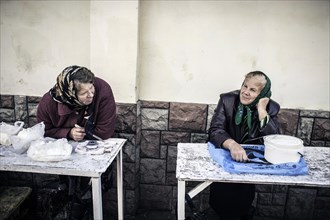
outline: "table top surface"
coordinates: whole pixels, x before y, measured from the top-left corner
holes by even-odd
[[[309,169],[309,175],[291,176],[274,175],[254,174],[232,174],[227,172],[210,157],[206,143],[179,143],[178,146],[176,176],[178,180],[191,181],[231,182],[242,183],[267,184],[296,185],[326,187],[330,187],[330,147],[304,147],[304,157]]]
[[[126,141],[126,139],[116,138],[110,138],[112,144],[110,151],[99,155],[91,155],[79,154],[73,151],[69,159],[61,161],[55,162],[43,162],[35,161],[28,157],[26,153],[22,154],[17,154],[10,151],[8,147],[0,146],[0,170],[5,171],[29,172],[36,173],[56,174],[81,176],[98,177],[107,169],[116,157],[118,153],[122,148]]]

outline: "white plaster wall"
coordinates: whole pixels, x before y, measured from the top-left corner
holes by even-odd
[[[90,42],[89,19],[90,6],[88,1],[83,1],[79,2],[73,1],[1,1],[1,89],[1,94],[26,95],[34,95],[41,96],[55,84],[57,75],[67,66],[74,64],[90,66]]]
[[[135,103],[137,99],[136,85],[137,69],[138,29],[138,0],[132,0],[130,1],[91,1],[91,23],[90,27],[91,31],[91,68],[103,78],[107,79],[112,87],[116,101],[126,103]]]
[[[127,1],[30,1],[1,1],[1,72],[0,93],[5,94],[41,96],[54,85],[56,76],[65,67],[72,64],[87,66],[98,76],[103,78],[112,85],[117,102],[135,103],[137,99],[147,100],[204,103],[217,103],[219,94],[239,87],[245,73],[258,68],[269,75],[273,83],[273,98],[285,108],[296,108],[329,110],[329,1],[139,1],[135,0]]]
[[[86,0],[76,1],[40,1],[30,1],[1,1],[1,94],[41,96],[54,85],[58,74],[66,67],[74,64],[88,67],[98,76],[106,80],[112,87],[117,102],[136,103],[136,77],[138,10],[138,0],[124,1],[90,1]]]
[[[273,98],[279,102],[283,108],[296,108],[329,110],[329,1],[142,1],[140,5],[140,92],[139,99],[146,100],[171,101],[205,103],[217,103],[220,93],[229,91],[240,87],[244,75],[248,72],[254,70],[263,70],[273,81]]]

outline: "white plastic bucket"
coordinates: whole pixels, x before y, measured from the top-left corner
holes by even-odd
[[[274,164],[279,164],[283,163],[294,162],[294,163],[299,162],[300,158],[303,154],[303,141],[300,139],[292,136],[284,135],[269,135],[262,138],[264,139],[265,151],[264,155],[266,160],[271,163]]]

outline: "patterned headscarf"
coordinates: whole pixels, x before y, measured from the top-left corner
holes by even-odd
[[[66,68],[58,75],[57,80],[57,82],[54,87],[50,90],[50,95],[52,96],[55,101],[66,104],[67,105],[71,108],[74,109],[80,109],[84,107],[84,104],[79,101],[76,95],[76,91],[74,85],[74,80],[76,73],[80,70],[84,69],[86,67],[74,66],[70,66]]]
[[[258,71],[262,76],[263,74],[266,79],[266,84],[260,93],[252,103],[248,105],[244,105],[240,102],[238,106],[238,109],[235,116],[235,124],[238,125],[242,122],[242,120],[244,112],[244,107],[247,111],[247,122],[249,130],[251,127],[252,114],[252,110],[250,109],[253,109],[259,101],[260,99],[265,97],[270,98],[272,93],[271,92],[271,82],[267,75],[262,72]]]

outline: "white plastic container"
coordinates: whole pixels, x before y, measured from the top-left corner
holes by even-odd
[[[303,154],[303,141],[300,139],[292,136],[284,135],[269,135],[262,138],[264,139],[265,151],[264,155],[266,160],[271,163],[274,164],[278,164],[292,162],[299,162],[300,159]]]

